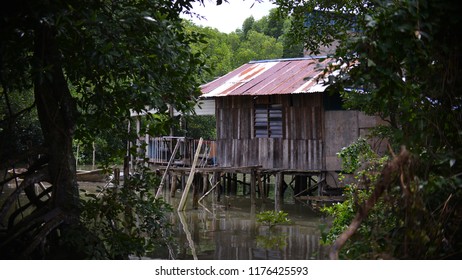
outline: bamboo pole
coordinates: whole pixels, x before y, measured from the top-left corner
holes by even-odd
[[[220,183],[220,181],[219,181],[215,183],[213,187],[204,194],[198,201],[199,202],[202,200],[216,188]]]
[[[203,138],[200,138],[199,141],[198,146],[197,146],[194,158],[185,188],[184,188],[181,200],[178,207],[178,211],[184,211],[185,206],[187,197],[194,177],[196,166],[199,157],[201,146],[202,146]]]

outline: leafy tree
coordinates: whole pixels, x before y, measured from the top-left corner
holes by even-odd
[[[191,45],[193,52],[200,53],[204,56],[204,59],[208,67],[208,71],[204,71],[200,77],[206,81],[210,81],[217,77],[221,76],[232,70],[231,65],[232,55],[233,53],[232,48],[228,43],[228,34],[222,33],[215,29],[208,27],[199,27],[190,22],[186,21],[186,28],[191,35],[201,39],[196,43]]]
[[[276,41],[276,39],[257,32],[252,30],[248,34],[246,40],[242,42],[239,48],[234,55],[234,59],[233,63],[235,66],[235,68],[252,60],[273,59],[282,57],[282,44]]]
[[[303,43],[296,42],[290,38],[292,37],[285,35],[288,34],[290,29],[291,23],[291,16],[288,16],[281,13],[276,9],[271,9],[269,15],[263,17],[259,20],[253,20],[253,18],[248,18],[244,21],[243,26],[244,42],[250,39],[248,34],[252,31],[260,33],[272,38],[276,39],[276,42],[282,43],[283,51],[282,55],[277,58],[284,58],[303,57]]]
[[[289,35],[292,22],[291,17],[288,17],[284,22],[282,35],[280,37],[280,41],[282,41],[283,47],[283,58],[292,58],[303,57],[304,55],[304,46],[303,42],[294,42]]]
[[[284,31],[284,25],[287,19],[287,17],[283,17],[279,14],[277,9],[271,9],[268,16],[263,17],[260,21],[264,21],[267,23],[265,24],[266,28],[261,32],[268,36],[278,39],[283,35]]]
[[[246,18],[243,23],[242,26],[242,31],[243,39],[245,40],[247,37],[250,30],[253,30],[254,26],[255,20],[253,16],[249,16],[251,17]]]
[[[270,23],[282,23],[275,19],[275,12],[272,13],[274,20],[268,21],[269,17],[264,17],[260,20],[256,21],[251,16],[243,22],[243,28],[229,34],[222,33],[215,29],[207,27],[199,27],[188,21],[185,22],[186,28],[191,35],[200,38],[197,43],[192,45],[193,51],[203,53],[209,71],[201,74],[205,81],[209,81],[221,76],[250,61],[255,60],[281,58],[283,54],[283,45],[277,38],[272,36],[269,31],[272,26],[267,25]],[[275,29],[280,30],[277,25]],[[270,33],[266,34],[267,30]]]
[[[332,258],[336,256],[345,243],[358,229],[360,224],[370,217],[371,209],[379,203],[386,202],[392,207],[385,211],[396,219],[393,230],[383,236],[387,242],[387,255],[394,258],[459,258],[462,251],[460,223],[460,201],[462,197],[462,116],[461,81],[455,77],[461,75],[460,4],[450,0],[431,1],[421,0],[417,1],[405,0],[391,1],[381,0],[365,1],[355,0],[333,1],[321,1],[277,0],[281,10],[293,16],[291,31],[292,39],[304,42],[306,48],[317,54],[325,47],[334,47],[333,57],[337,63],[331,67],[340,71],[333,79],[331,89],[341,91],[348,108],[356,109],[382,117],[390,125],[377,131],[378,135],[387,136],[392,149],[396,152],[401,145],[407,147],[398,155],[390,157],[390,162],[385,164],[377,182],[368,184],[375,189],[359,208],[350,225],[333,243]],[[389,219],[378,220],[370,230],[377,232],[384,229]],[[344,87],[355,90],[343,91]]]
[[[203,138],[206,140],[216,140],[216,116],[185,116],[186,132],[186,136],[196,139]]]
[[[128,139],[131,135],[117,125],[126,127],[130,109],[139,112],[145,111],[147,105],[166,113],[168,104],[180,111],[189,111],[198,93],[199,80],[197,75],[201,70],[203,63],[199,55],[192,52],[189,45],[197,39],[185,33],[179,13],[190,10],[192,1],[101,1],[11,1],[1,4],[0,27],[2,38],[0,45],[0,94],[5,103],[1,116],[4,121],[11,124],[30,111],[29,107],[36,109],[43,139],[43,145],[35,145],[16,154],[2,154],[0,170],[10,168],[12,164],[27,163],[27,171],[20,176],[24,179],[13,192],[5,195],[2,191],[0,217],[2,228],[0,247],[2,258],[34,258],[51,257],[46,252],[55,252],[62,245],[60,241],[69,229],[79,224],[81,210],[73,149],[73,138],[86,142],[92,142],[101,131],[111,131],[114,138]],[[33,91],[33,103],[19,102],[16,109],[8,100],[19,99]],[[28,199],[24,206],[14,209],[14,203],[25,192]],[[50,186],[42,193],[35,193],[35,184],[46,181]],[[0,185],[11,182],[18,174],[1,179]],[[59,251],[68,254],[60,257],[72,257],[73,250]]]

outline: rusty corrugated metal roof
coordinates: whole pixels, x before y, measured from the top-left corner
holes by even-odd
[[[258,61],[250,62],[219,78],[201,87],[202,97],[214,97],[244,95],[262,95],[285,94],[290,94],[312,92],[323,92],[326,87],[323,82],[323,79],[318,79],[322,73],[327,63],[327,59],[320,63],[319,58],[302,58],[271,60]]]

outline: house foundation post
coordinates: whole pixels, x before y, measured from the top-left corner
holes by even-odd
[[[257,177],[257,173],[256,169],[252,168],[251,170],[250,177],[250,191],[251,205],[255,205],[256,203],[256,193]]]
[[[171,177],[171,184],[170,195],[173,199],[174,198],[176,193],[177,187],[177,174],[175,173],[173,173]]]
[[[274,195],[275,207],[275,211],[280,211],[281,209],[282,202],[283,198],[282,191],[284,180],[284,176],[282,172],[277,172],[275,176],[275,188]]]

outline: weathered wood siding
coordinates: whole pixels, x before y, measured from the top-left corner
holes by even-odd
[[[326,170],[335,171],[341,170],[341,162],[337,155],[337,154],[343,147],[347,147],[354,142],[360,137],[366,137],[370,129],[376,126],[380,123],[380,119],[378,117],[368,116],[361,112],[357,111],[334,110],[330,111],[325,111],[324,115],[325,123],[325,127],[324,131],[325,135],[324,155],[326,160]],[[379,139],[372,138],[368,140],[376,152],[383,152],[385,147],[376,146]],[[378,145],[382,144],[379,140]]]
[[[319,170],[324,169],[323,148],[323,112],[320,94],[304,94],[299,95],[245,96],[232,96],[216,98],[217,134],[217,157],[219,166],[241,166],[260,165],[265,168],[278,168],[298,170]],[[253,129],[254,115],[253,117],[254,104],[282,104],[283,121],[284,125],[282,138],[255,138]]]

